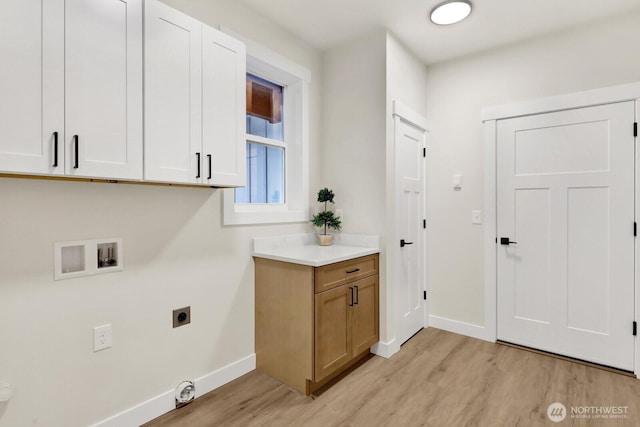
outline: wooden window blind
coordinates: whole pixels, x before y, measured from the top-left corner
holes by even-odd
[[[270,123],[280,123],[282,120],[282,104],[283,88],[280,86],[262,79],[253,75],[247,74],[246,83],[246,114],[266,120]]]

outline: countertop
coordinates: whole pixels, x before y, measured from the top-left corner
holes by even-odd
[[[253,256],[256,257],[310,266],[317,267],[364,256],[379,253],[379,236],[354,235],[344,234],[334,235],[334,244],[330,246],[319,246],[316,242],[315,233],[260,238],[253,238]]]

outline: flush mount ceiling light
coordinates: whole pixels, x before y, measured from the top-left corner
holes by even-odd
[[[471,5],[470,1],[464,0],[455,0],[451,1],[446,1],[433,8],[430,14],[430,18],[432,22],[438,25],[450,25],[459,22],[468,17],[471,12]]]

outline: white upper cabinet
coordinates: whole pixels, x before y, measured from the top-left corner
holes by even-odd
[[[0,51],[2,55],[2,64],[0,68],[0,172],[35,174],[64,174],[64,168],[64,16],[64,0],[2,0],[2,10],[0,14]]]
[[[223,186],[244,186],[246,179],[246,146],[245,142],[246,90],[246,49],[244,44],[226,34],[203,25],[203,77],[202,81],[203,89],[203,150],[205,154],[204,183]]]
[[[201,56],[202,36],[202,23],[155,0],[145,0],[145,171],[144,176],[145,180],[185,183],[198,183],[202,181],[202,116],[201,112],[202,80],[202,63]]]
[[[245,182],[245,96],[246,52],[243,43],[155,0],[146,0],[143,18],[143,0],[2,0],[0,19],[0,48],[3,56],[0,68],[0,173],[150,181],[218,186],[243,186]],[[143,55],[143,20],[145,46]]]
[[[155,0],[145,1],[145,180],[223,186],[243,186],[245,181],[245,86],[246,54],[242,43],[204,24]]]
[[[66,67],[65,83],[66,106],[65,167],[67,175],[78,176],[128,179],[142,179],[142,0],[65,0],[66,20],[65,51]]]
[[[3,55],[3,65],[0,70],[0,172],[59,175],[121,179],[142,179],[142,0],[3,0],[0,16],[0,44]]]

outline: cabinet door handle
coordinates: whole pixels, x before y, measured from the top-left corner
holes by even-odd
[[[357,305],[358,305],[359,299],[359,290],[358,286],[354,286],[355,290],[355,300],[354,304]]]
[[[349,287],[350,293],[350,301],[349,306],[353,306],[354,304],[354,291],[353,287]]]
[[[207,154],[208,160],[208,178],[206,179],[211,179],[212,177],[212,156],[211,154]]]
[[[73,168],[78,170],[79,164],[79,139],[78,135],[74,135],[73,137],[74,141],[74,164]]]
[[[359,268],[355,268],[357,269],[350,270],[345,273],[350,274],[355,273],[361,270]]]
[[[201,153],[197,152],[196,154],[197,158],[197,173],[196,178],[200,178],[201,176]]]
[[[58,133],[56,130],[53,134],[54,150],[53,155],[54,157],[52,167],[58,167]]]

